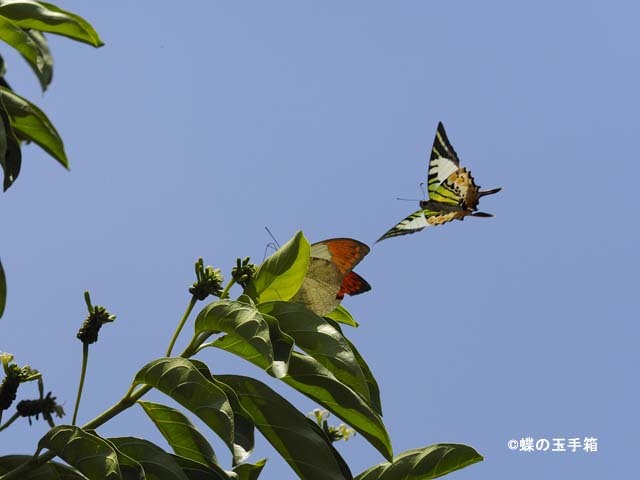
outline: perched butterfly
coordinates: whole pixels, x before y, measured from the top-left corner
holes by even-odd
[[[345,294],[356,295],[370,290],[371,288],[367,281],[352,270],[370,250],[368,246],[356,240],[348,238],[335,238],[312,244],[310,254],[310,262],[306,276],[300,289],[292,300],[302,302],[311,310],[317,314],[322,316],[332,311],[339,305]]]
[[[429,199],[420,201],[420,210],[408,216],[379,238],[377,242],[387,238],[417,232],[429,226],[437,226],[455,219],[462,220],[468,215],[479,217],[490,217],[494,215],[476,211],[480,197],[500,192],[501,188],[484,191],[480,191],[480,187],[476,185],[470,171],[465,168],[460,168],[458,157],[447,137],[441,121],[438,125],[430,159],[428,173],[428,193]]]

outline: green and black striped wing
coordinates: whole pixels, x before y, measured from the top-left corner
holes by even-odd
[[[452,174],[459,170],[459,159],[453,147],[447,137],[443,124],[439,121],[430,157],[428,172],[428,194],[430,199],[442,203],[458,205],[458,199],[454,198],[440,188]]]
[[[381,236],[376,242],[389,238],[418,232],[429,226],[436,226],[457,219],[463,218],[466,213],[462,211],[458,212],[440,212],[424,209],[413,213],[401,221],[391,229]]]

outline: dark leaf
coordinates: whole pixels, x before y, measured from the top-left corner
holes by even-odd
[[[173,480],[189,480],[176,461],[173,456],[154,444],[146,440],[133,437],[118,437],[107,439],[115,445],[118,450],[129,457],[142,466],[144,470],[146,478],[149,480],[159,479],[158,480],[168,479]]]
[[[262,459],[254,464],[245,463],[237,466],[233,468],[233,472],[238,475],[238,480],[257,480],[260,474],[266,463],[267,459]]]
[[[29,471],[22,474],[21,480],[86,480],[86,477],[75,470],[65,465],[55,462],[50,461],[42,465],[35,469]],[[0,457],[0,476],[16,468],[32,459],[32,456],[24,455],[9,455]]]
[[[173,458],[180,467],[185,475],[191,480],[229,480],[233,478],[218,465],[214,464],[215,465],[208,466],[180,456],[172,455]]]

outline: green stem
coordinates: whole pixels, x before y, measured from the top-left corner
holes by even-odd
[[[83,343],[83,352],[81,373],[78,390],[72,421],[72,425],[76,425],[76,421],[78,412],[85,379],[87,366],[88,362],[89,348],[89,343]]]
[[[236,280],[232,278],[227,285],[221,294],[219,298],[222,299],[224,299],[228,297],[228,293],[231,287],[237,282],[234,281]]]
[[[0,431],[4,430],[5,429],[13,423],[20,415],[17,411],[7,422],[0,426]]]
[[[187,320],[197,301],[196,297],[193,295],[183,316],[178,325],[174,333],[169,345],[166,353],[166,357],[170,357],[172,350],[179,335]]]

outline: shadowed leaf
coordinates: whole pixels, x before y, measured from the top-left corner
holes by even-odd
[[[176,454],[206,465],[216,464],[217,460],[213,449],[206,439],[189,420],[186,416],[176,409],[157,403],[145,401],[138,401],[138,403],[144,410],[165,438]]]
[[[251,414],[259,430],[294,470],[302,480],[340,480],[352,478],[345,475],[336,461],[332,451],[325,437],[319,434],[309,425],[305,416],[286,400],[264,384],[249,377],[230,375],[217,375],[215,378],[231,387],[237,394],[243,407]]]
[[[6,285],[6,280],[3,267],[0,260],[0,319],[4,312],[5,307],[6,303],[6,296],[7,292]]]
[[[172,457],[180,467],[185,475],[191,480],[228,480],[234,478],[219,466],[215,464],[210,466],[203,465],[190,459],[175,455],[172,455]]]
[[[21,480],[86,480],[86,477],[70,467],[59,463],[50,461],[30,471],[22,473]],[[4,474],[14,469],[32,459],[33,457],[29,455],[9,455],[0,457],[0,475]]]
[[[233,468],[233,472],[238,475],[238,480],[257,480],[260,474],[266,463],[267,459],[262,459],[254,464],[245,463],[240,465]]]
[[[145,474],[148,479],[154,479],[189,480],[188,476],[183,472],[181,468],[175,460],[174,457],[156,445],[146,440],[133,437],[118,437],[107,439],[117,447],[117,449],[141,465],[144,469]]]

